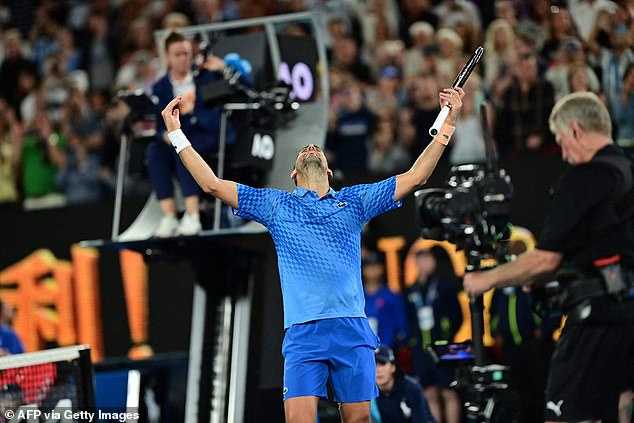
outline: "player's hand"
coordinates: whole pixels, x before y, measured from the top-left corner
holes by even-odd
[[[460,111],[462,107],[462,100],[465,94],[464,90],[459,87],[454,88],[456,89],[447,88],[443,89],[439,94],[439,100],[441,109],[447,104],[451,105],[451,109],[446,122],[453,126],[459,115]]]
[[[469,272],[464,275],[463,282],[463,286],[466,293],[470,298],[472,298],[489,290],[493,287],[489,277],[485,272]]]
[[[168,103],[161,113],[163,119],[168,133],[181,128],[179,117],[180,117],[179,105],[183,97],[178,96]]]

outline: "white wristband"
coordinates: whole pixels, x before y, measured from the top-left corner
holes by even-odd
[[[168,133],[168,137],[172,145],[175,149],[177,154],[186,148],[191,146],[191,144],[181,129],[178,129]]]

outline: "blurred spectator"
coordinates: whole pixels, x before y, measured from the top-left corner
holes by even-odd
[[[32,126],[28,129],[24,137],[22,148],[22,189],[24,198],[23,205],[25,209],[49,207],[60,207],[65,205],[65,198],[57,191],[55,182],[56,174],[56,169],[53,163],[53,158],[61,154],[58,150],[66,148],[68,143],[66,138],[59,129],[55,128],[47,112],[39,108]]]
[[[576,28],[577,28],[582,39],[587,42],[593,38],[598,30],[597,24],[601,21],[601,17],[613,13],[616,6],[614,2],[610,0],[568,0],[568,5],[570,12],[570,16],[573,20]]]
[[[395,109],[386,108],[378,113],[378,122],[372,136],[372,142],[369,153],[367,167],[371,173],[381,175],[390,175],[400,173],[407,170],[411,165],[412,161],[408,153],[401,145],[398,134],[397,119]]]
[[[634,151],[634,62],[625,69],[623,80],[623,86],[619,100],[615,105],[613,112],[618,128],[618,132],[616,142],[619,146],[628,150],[631,152]]]
[[[344,173],[361,173],[366,171],[366,165],[368,154],[368,147],[376,121],[376,117],[365,104],[362,92],[357,82],[353,79],[346,82],[338,93],[334,93],[329,113],[329,125],[326,142],[326,147],[332,158],[329,162],[334,170],[338,170]]]
[[[530,0],[528,14],[521,22],[519,26],[522,30],[527,30],[532,32],[535,34],[536,42],[535,48],[539,51],[541,51],[547,38],[549,37],[551,24],[551,16],[553,13],[551,9],[552,0]],[[553,10],[557,10],[554,7]]]
[[[23,95],[20,91],[19,86],[19,81],[20,75],[24,72],[34,72],[36,66],[33,62],[23,55],[22,39],[18,30],[7,30],[3,35],[4,51],[5,55],[0,68],[0,96],[5,99],[12,108],[19,113],[20,105]],[[22,116],[18,115],[19,119]]]
[[[480,124],[480,106],[484,100],[484,95],[480,87],[480,77],[476,74],[472,74],[465,84],[464,89],[467,94],[461,110],[460,118],[456,122],[456,127],[451,144],[451,149],[449,153],[449,160],[452,165],[475,163],[484,163],[486,159],[485,147],[482,136],[482,132]]]
[[[569,92],[574,92],[593,91],[600,97],[603,95],[595,89],[592,89],[588,75],[587,69],[586,65],[580,64],[574,64],[568,67],[567,78],[567,84],[569,88]]]
[[[36,113],[40,81],[34,68],[32,69],[24,69],[19,72],[17,86],[17,95],[20,100],[19,109],[19,115],[21,120],[25,127],[31,125]]]
[[[491,92],[492,88],[503,78],[510,78],[511,74],[511,69],[514,59],[514,41],[515,35],[511,25],[506,19],[496,19],[490,23],[486,30],[484,48],[486,53],[482,58],[482,64],[484,68],[484,87],[487,92]]]
[[[608,103],[610,111],[614,111],[618,106],[619,100],[623,87],[623,81],[625,70],[630,64],[634,63],[634,51],[632,48],[632,36],[634,30],[628,28],[624,22],[617,23],[615,20],[609,32],[610,48],[602,47],[599,52],[598,58],[602,76],[602,89]]]
[[[414,114],[412,109],[408,107],[403,107],[398,112],[398,130],[401,146],[403,147],[410,157],[412,157],[410,152],[412,147],[416,145],[417,129],[413,122],[413,118]]]
[[[59,27],[57,34],[57,38],[58,48],[55,54],[58,58],[64,73],[68,75],[70,73],[80,68],[82,61],[81,51],[76,48],[73,33],[68,29]]]
[[[189,26],[190,22],[189,18],[185,14],[178,12],[174,12],[167,14],[164,18],[162,22],[162,28],[168,30],[176,30],[182,27]]]
[[[118,53],[119,33],[110,27],[109,21],[107,15],[102,12],[97,10],[93,10],[88,17],[86,27],[81,33],[81,37],[78,38],[79,44],[82,51],[82,69],[86,70],[90,77],[90,88],[96,90],[110,90],[116,71]]]
[[[395,67],[400,70],[404,61],[406,52],[404,43],[400,40],[385,40],[377,45],[372,56],[369,59],[372,64],[373,75],[378,75],[383,68],[389,66]]]
[[[423,70],[423,61],[427,59],[424,54],[425,50],[433,46],[434,45],[435,33],[433,26],[426,22],[416,22],[409,27],[409,38],[411,42],[411,47],[406,51],[402,68],[405,81],[408,82]]]
[[[4,356],[14,354],[20,354],[24,352],[24,347],[19,337],[12,327],[12,324],[14,316],[14,307],[2,300],[0,300],[0,356]]]
[[[337,40],[338,40],[346,36],[349,32],[345,22],[341,17],[333,17],[328,21],[327,28],[326,47],[329,60],[331,60],[333,55],[333,48]],[[332,67],[332,64],[329,66]]]
[[[49,15],[49,10],[50,3],[46,2],[40,5],[37,10],[35,22],[29,34],[29,40],[33,50],[33,58],[39,72],[42,76],[45,72],[45,63],[47,59],[58,51],[59,47],[59,43],[57,39],[57,33],[61,27]],[[63,73],[63,68],[59,68],[61,69]]]
[[[351,0],[348,4],[351,10],[361,24],[361,28],[364,48],[371,52],[381,41],[389,39],[396,39],[398,35],[399,14],[396,2],[389,0],[372,0],[368,1],[358,0]]]
[[[413,128],[415,133],[414,137],[406,135],[402,137],[403,142],[411,157],[418,157],[422,152],[429,142],[429,136],[428,132],[439,112],[438,94],[439,90],[437,81],[433,74],[428,73],[424,73],[413,80],[409,88],[409,102],[408,107],[412,112],[402,112],[400,125],[403,131],[411,134]]]
[[[500,102],[496,105],[495,122],[493,136],[497,144],[501,156],[517,156],[528,153],[550,154],[556,151],[556,145],[547,125],[548,116],[554,104],[554,91],[552,85],[547,81],[538,78],[537,58],[534,52],[528,50],[518,51],[519,58],[514,70],[515,75],[510,85],[503,94]]]
[[[463,42],[459,35],[452,29],[446,28],[441,28],[436,33],[436,43],[439,49],[439,54],[436,63],[435,73],[439,83],[443,86],[450,86],[464,61],[464,55],[462,52],[463,46]]]
[[[154,55],[156,51],[152,34],[152,29],[150,20],[144,17],[138,17],[131,23],[124,40],[121,61],[122,63],[126,63],[134,53],[141,50],[151,51]]]
[[[406,324],[405,305],[402,297],[392,292],[385,283],[385,265],[382,257],[377,252],[368,252],[362,260],[362,276],[365,299],[365,311],[370,325],[383,344],[396,348],[405,337],[407,330]]]
[[[411,25],[417,22],[425,22],[430,24],[435,29],[437,28],[439,20],[438,15],[433,10],[432,0],[403,0],[401,6],[400,39],[408,42],[408,37],[409,29]]]
[[[600,84],[598,79],[592,68],[586,63],[584,51],[580,41],[573,37],[565,37],[562,41],[557,52],[544,76],[553,86],[555,94],[555,102],[570,92],[569,75],[570,68],[575,65],[583,67],[586,73],[586,77],[589,87],[589,91],[598,92],[600,89]]]
[[[441,28],[448,28],[454,31],[460,38],[462,42],[460,51],[464,54],[471,55],[480,44],[481,40],[481,28],[472,21],[469,18],[464,12],[453,12],[448,14],[441,24]]]
[[[518,24],[518,20],[515,6],[513,0],[495,0],[494,7],[494,15],[496,19],[502,19],[508,22],[515,31]]]
[[[178,32],[170,32],[164,41],[164,48],[167,65],[167,73],[153,85],[153,93],[158,99],[158,110],[162,110],[174,97],[181,96],[180,117],[182,128],[195,148],[203,155],[218,149],[219,111],[206,106],[200,94],[200,87],[218,78],[219,74],[214,70],[222,70],[225,62],[215,57],[210,57],[203,67],[196,72],[192,71],[193,60],[191,42]],[[199,198],[200,188],[191,175],[184,166],[168,140],[162,120],[159,119],[161,129],[157,135],[157,139],[148,146],[146,156],[150,179],[159,201],[163,216],[155,232],[156,237],[168,237],[176,235],[195,235],[202,229],[199,212]],[[185,200],[185,212],[179,224],[177,216],[177,212],[172,181],[172,175],[175,171]]]
[[[510,287],[494,290],[490,308],[491,335],[496,339],[496,347],[501,350],[501,363],[511,366],[511,383],[520,396],[521,417],[520,422],[525,423],[534,423],[543,421],[543,404],[550,359],[554,346],[552,338],[553,332],[559,327],[560,318],[550,318],[543,320],[532,312],[531,301],[531,296],[519,287]]]
[[[22,131],[22,126],[19,122],[13,109],[4,100],[0,99],[0,203],[14,202],[18,202],[18,188],[17,184],[18,180],[21,155]]]
[[[117,73],[115,81],[115,89],[121,90],[135,91],[139,89],[148,94],[152,94],[152,87],[159,74],[159,69],[158,60],[151,55],[151,52],[144,50],[139,50],[132,55],[127,63],[120,67]]]
[[[194,18],[195,24],[207,24],[216,22],[220,22],[224,20],[224,15],[222,7],[222,2],[219,0],[193,0],[193,6],[195,11]]]
[[[541,49],[541,56],[549,62],[554,62],[558,60],[558,53],[561,49],[561,43],[565,40],[577,39],[577,32],[573,24],[568,10],[564,8],[558,8],[550,14],[550,31]]]
[[[364,63],[361,60],[357,43],[351,36],[343,36],[342,37],[335,39],[333,47],[331,65],[340,67],[348,71],[360,81],[367,84],[371,83],[371,75],[370,68]]]
[[[455,286],[451,281],[441,278],[437,273],[437,262],[433,250],[423,249],[416,252],[416,265],[419,273],[416,283],[403,292],[407,299],[408,323],[410,330],[410,340],[408,344],[412,348],[412,352],[415,374],[419,379],[432,412],[437,421],[443,421],[449,423],[459,423],[461,414],[461,405],[459,395],[450,385],[454,378],[452,367],[438,367],[425,349],[437,341],[447,341],[452,342],[455,335],[462,323],[462,315]]]
[[[368,108],[376,114],[380,111],[386,109],[390,109],[394,110],[399,106],[400,84],[400,72],[398,68],[394,66],[387,66],[381,70],[378,76],[377,86],[369,88],[366,92],[366,101]]]
[[[103,188],[101,182],[101,158],[100,151],[104,144],[105,122],[93,113],[87,98],[82,90],[74,88],[65,109],[64,128],[70,139],[66,148],[53,150],[53,162],[58,170],[56,176],[56,186],[64,194],[68,205],[95,202],[102,198]]]
[[[70,95],[70,85],[69,81],[65,76],[58,58],[53,56],[46,58],[44,69],[44,74],[42,82],[41,89],[45,109],[52,123],[56,125],[61,125],[64,112],[64,106],[68,100]]]
[[[434,7],[434,12],[438,15],[441,20],[441,27],[443,24],[443,20],[450,18],[451,14],[459,12],[462,13],[479,28],[481,28],[482,24],[480,13],[477,6],[474,2],[467,0],[448,0],[441,2]]]
[[[435,423],[436,421],[430,411],[420,386],[415,380],[401,373],[397,366],[393,350],[388,345],[381,345],[375,350],[376,368],[376,383],[379,390],[379,396],[371,401],[371,421],[388,423],[389,422]]]

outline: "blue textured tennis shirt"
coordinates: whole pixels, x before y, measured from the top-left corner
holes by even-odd
[[[361,230],[366,222],[378,215],[401,206],[401,201],[395,202],[396,176],[376,183],[351,186],[338,191],[332,189],[320,199],[316,192],[297,187],[292,194],[281,190],[267,188],[257,189],[238,183],[238,207],[234,214],[263,224],[269,231],[276,247],[284,308],[284,327],[315,320],[342,317],[365,317],[364,306],[364,293],[361,280],[360,249]]]

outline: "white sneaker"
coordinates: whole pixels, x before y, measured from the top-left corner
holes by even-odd
[[[178,228],[178,235],[187,236],[195,235],[202,231],[202,227],[199,215],[195,214],[184,213],[183,217],[181,219],[180,224]]]
[[[161,219],[158,226],[154,233],[154,236],[160,238],[167,238],[171,237],[176,236],[178,230],[179,224],[178,219],[173,216],[168,216],[164,215]]]

